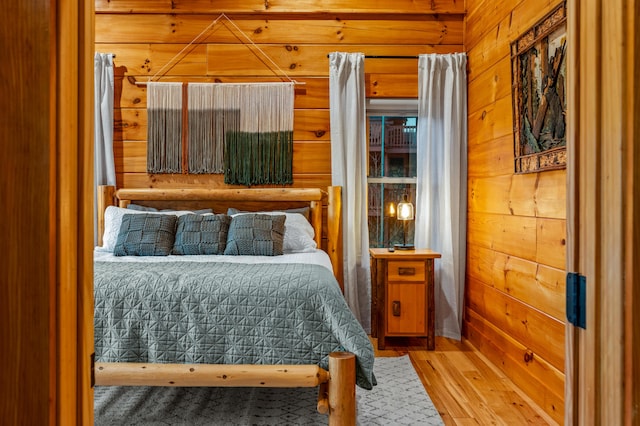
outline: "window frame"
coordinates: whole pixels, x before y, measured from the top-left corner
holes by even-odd
[[[412,185],[415,187],[417,183],[417,170],[415,170],[416,176],[395,177],[387,176],[370,176],[369,164],[370,154],[370,117],[416,117],[416,130],[417,132],[418,112],[418,100],[414,98],[387,98],[383,99],[366,99],[366,106],[367,152],[367,168],[366,172],[367,188],[368,195],[372,183],[380,185],[383,192],[383,198],[380,202],[381,209],[379,209],[378,218],[382,215],[380,222],[382,227],[379,231],[379,235],[385,235],[384,229],[386,216],[385,212],[387,204],[384,198],[384,185],[389,184]],[[384,142],[381,147],[381,173],[384,174]],[[369,247],[379,247],[381,243],[379,239],[375,241],[369,240]],[[391,235],[388,242],[386,238],[382,238],[382,244],[391,245]],[[368,222],[370,217],[369,213],[369,203],[367,203],[368,206],[367,217]],[[372,225],[368,223],[369,227]]]

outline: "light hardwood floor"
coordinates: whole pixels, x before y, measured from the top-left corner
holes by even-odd
[[[428,393],[446,425],[553,425],[557,424],[534,403],[517,389],[515,385],[468,342],[437,337],[435,351],[426,351],[426,341],[422,339],[387,339],[387,348],[383,351],[377,350],[377,340],[372,338],[377,356],[395,356],[408,354]]]

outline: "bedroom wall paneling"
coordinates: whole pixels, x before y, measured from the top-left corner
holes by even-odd
[[[294,121],[294,187],[331,185],[328,71],[327,54],[333,51],[362,52],[369,55],[417,55],[421,53],[447,53],[463,51],[464,2],[453,0],[418,1],[404,0],[384,0],[373,3],[360,0],[308,0],[292,2],[265,2],[261,0],[189,1],[180,0],[152,2],[124,0],[95,0],[95,51],[115,53],[115,122],[114,139],[118,187],[178,187],[182,186],[225,187],[222,175],[150,175],[146,173],[146,86],[135,83],[146,82],[223,12],[290,77],[303,84],[296,86]],[[216,82],[287,81],[232,25],[222,19],[162,73],[160,81],[203,81]],[[417,97],[417,60],[395,59],[367,59],[365,65],[367,97]]]
[[[107,10],[111,12],[130,13],[132,9],[139,9],[143,6],[148,13],[155,11],[159,13],[174,9],[187,13],[248,13],[259,11],[266,14],[283,13],[350,13],[356,11],[360,13],[400,13],[404,14],[419,13],[439,14],[444,13],[464,13],[464,2],[453,0],[402,0],[370,2],[359,0],[298,0],[294,2],[270,2],[266,5],[263,0],[216,0],[214,4],[209,0],[157,0],[150,6],[146,0],[95,0],[97,10]]]
[[[74,0],[63,2],[37,0],[29,2],[3,2],[7,19],[0,30],[5,64],[0,70],[0,107],[3,112],[0,118],[0,143],[3,148],[3,166],[0,170],[3,226],[0,297],[0,341],[4,344],[0,353],[0,418],[3,425],[62,425],[93,424],[90,382],[90,354],[93,348],[92,321],[92,250],[93,242],[92,197],[93,191],[92,112],[93,2]]]
[[[562,423],[564,414],[565,308],[566,211],[566,170],[514,175],[514,145],[512,113],[510,43],[556,6],[560,1],[521,0],[517,1],[468,0],[465,28],[465,45],[469,60],[469,139],[467,271],[466,307],[464,321],[465,336],[510,378],[556,422]]]

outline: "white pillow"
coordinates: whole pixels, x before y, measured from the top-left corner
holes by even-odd
[[[122,223],[122,219],[125,214],[143,214],[151,212],[138,210],[122,208],[114,206],[108,206],[105,211],[104,218],[104,230],[102,244],[102,251],[106,251],[113,252],[116,244],[120,228]],[[195,214],[191,211],[173,211],[169,212],[153,212],[153,214],[160,214],[180,216],[186,214]]]
[[[274,211],[262,212],[246,212],[238,213],[232,216],[248,214],[285,215],[285,231],[283,243],[283,254],[295,253],[314,252],[317,247],[314,237],[314,229],[306,218],[301,213],[290,213]]]

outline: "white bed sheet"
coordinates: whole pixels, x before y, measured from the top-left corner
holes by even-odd
[[[251,264],[266,263],[294,263],[317,264],[325,267],[331,271],[333,271],[330,259],[327,253],[322,250],[317,249],[313,252],[285,254],[278,256],[244,256],[222,255],[180,255],[158,256],[116,256],[111,252],[101,247],[96,247],[94,251],[94,261],[140,262],[156,263],[178,261],[207,262],[222,262]]]

